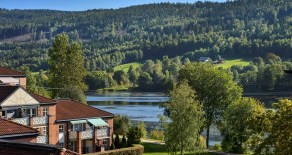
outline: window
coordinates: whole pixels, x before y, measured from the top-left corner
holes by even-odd
[[[64,125],[59,125],[59,133],[63,133],[64,131]]]
[[[17,110],[7,110],[7,118],[15,118],[17,114]]]
[[[44,107],[43,110],[43,116],[47,116],[48,114],[48,107]]]
[[[30,108],[28,109],[23,109],[25,113],[29,116],[33,117],[37,116],[36,111],[37,111],[36,108]]]
[[[42,133],[43,135],[47,135],[47,127],[43,127]]]
[[[83,124],[74,124],[73,127],[73,131],[83,131]]]
[[[62,148],[64,148],[64,143],[59,143],[59,146]]]
[[[6,118],[6,111],[2,111],[2,117],[5,118]]]

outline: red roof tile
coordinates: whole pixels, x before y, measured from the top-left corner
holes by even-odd
[[[18,88],[20,87],[18,86],[0,86],[0,102],[1,102],[7,98],[9,96]]]
[[[14,135],[20,134],[35,133],[35,134],[39,133],[38,130],[34,129],[30,127],[26,126],[13,122],[12,121],[1,118],[0,119],[0,138],[1,136]]]
[[[57,116],[57,120],[63,120],[78,119],[83,118],[100,117],[111,117],[115,116],[111,113],[95,108],[88,105],[83,104],[72,100],[57,100],[56,108]]]
[[[55,101],[49,98],[41,96],[42,95],[34,94],[35,93],[31,93],[29,94],[39,102],[42,103],[55,103]]]
[[[20,72],[10,69],[4,67],[0,67],[0,76],[21,76],[25,77],[26,75]]]

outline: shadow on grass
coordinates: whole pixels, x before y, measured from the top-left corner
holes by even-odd
[[[142,143],[142,144],[144,147],[144,152],[146,153],[161,152],[168,152],[166,147],[167,146],[158,144],[150,143]]]
[[[150,143],[141,143],[144,147],[144,152],[147,153],[167,153],[168,151],[166,146],[165,145]],[[218,155],[218,153],[210,152],[198,152],[194,153],[184,153],[184,155]]]

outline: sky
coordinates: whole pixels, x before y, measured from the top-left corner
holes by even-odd
[[[153,3],[168,2],[175,3],[179,2],[186,3],[186,2],[193,3],[198,0],[0,0],[0,8],[13,9],[46,9],[55,10],[76,11],[81,11],[91,9],[108,9],[112,8],[115,9],[123,7],[129,7],[127,6],[146,4]],[[222,2],[226,0],[208,0],[211,1],[215,1]],[[200,0],[203,1],[205,0]]]

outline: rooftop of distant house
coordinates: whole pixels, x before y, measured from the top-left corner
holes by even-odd
[[[3,76],[1,77],[6,76],[21,77],[26,77],[26,75],[22,73],[8,68],[2,67],[0,67],[0,77]]]

